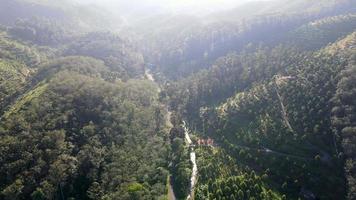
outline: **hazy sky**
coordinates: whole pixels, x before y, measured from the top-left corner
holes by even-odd
[[[89,4],[93,3],[108,8],[112,10],[117,10],[121,12],[135,13],[142,12],[192,12],[217,11],[221,9],[227,8],[231,8],[238,5],[245,3],[249,1],[255,1],[253,0],[76,0],[77,2]]]

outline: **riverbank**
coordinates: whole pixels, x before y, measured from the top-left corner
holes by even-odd
[[[167,189],[168,187],[167,194],[167,199],[170,200],[176,200],[176,197],[174,192],[172,183],[171,179],[171,175],[170,174],[167,178]],[[171,118],[172,112],[168,110],[168,105],[164,104],[161,105],[164,106],[167,114],[166,114],[165,118],[167,130],[168,134],[173,127],[173,125],[171,122]],[[153,75],[149,69],[146,69],[145,72],[145,77],[149,80],[156,83],[158,85],[158,89],[157,91],[159,94],[162,90],[160,86],[155,79]]]

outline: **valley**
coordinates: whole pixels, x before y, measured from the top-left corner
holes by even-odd
[[[178,2],[174,0],[160,1],[108,1],[3,0],[0,4],[0,200],[213,200],[352,200],[356,198],[356,0],[289,1],[281,0],[249,0],[238,2],[223,0],[219,7],[215,1],[195,3],[190,1]]]

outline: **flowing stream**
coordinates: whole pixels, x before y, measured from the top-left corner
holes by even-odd
[[[187,200],[195,199],[194,198],[194,188],[196,183],[197,175],[198,170],[196,162],[196,154],[192,145],[192,143],[191,139],[189,135],[189,130],[186,125],[186,123],[187,122],[183,121],[183,126],[185,135],[185,139],[187,143],[190,147],[190,159],[193,165],[192,170],[192,172],[190,184],[190,193],[187,198]]]
[[[194,150],[194,146],[192,145],[192,141],[189,135],[189,130],[186,125],[186,123],[187,122],[183,121],[183,126],[185,135],[185,139],[187,143],[190,148],[190,160],[193,166],[192,168],[192,172],[190,184],[190,192],[188,196],[187,195],[187,200],[191,200],[194,199],[194,189],[196,182],[198,170],[196,162],[196,154]],[[174,194],[173,188],[170,182],[168,190],[168,199],[171,200],[176,200],[176,198]],[[156,81],[153,76],[149,69],[146,69],[145,72],[145,77],[149,80],[153,82],[157,82]],[[172,126],[170,122],[170,118],[171,112],[167,110],[168,111],[167,120],[168,124],[170,124],[170,128]],[[161,90],[161,88],[159,88],[158,91],[159,93]]]

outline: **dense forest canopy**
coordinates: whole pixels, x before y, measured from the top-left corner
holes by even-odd
[[[354,200],[356,196],[356,0],[246,0],[240,1],[226,0],[218,1],[136,0],[132,1],[94,0],[3,0],[0,4],[0,200],[100,199],[105,200],[192,200],[300,200]]]

